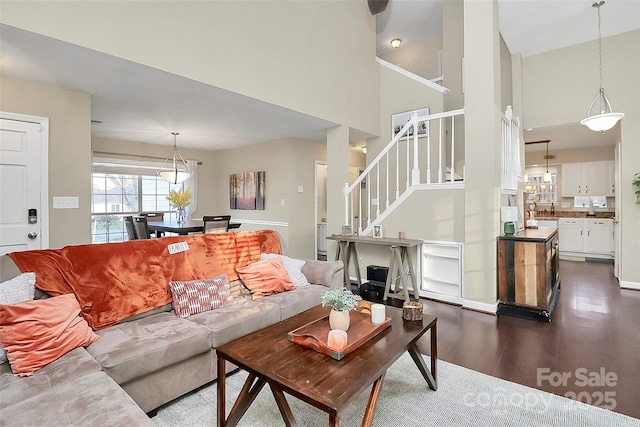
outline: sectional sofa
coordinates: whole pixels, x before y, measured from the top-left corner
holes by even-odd
[[[0,286],[4,287],[12,279],[24,277],[24,272],[36,272],[35,299],[46,299],[60,295],[73,294],[78,303],[80,315],[100,339],[87,346],[75,348],[27,377],[13,375],[10,363],[0,364],[0,425],[153,425],[148,416],[160,406],[217,378],[215,347],[296,314],[320,303],[320,294],[329,288],[342,286],[343,266],[339,261],[294,260],[276,255],[282,253],[279,238],[274,231],[264,230],[174,237],[97,245],[77,245],[55,250],[19,252],[0,257]],[[228,280],[228,297],[221,303],[196,314],[177,316],[175,303],[169,283],[191,283],[200,279],[221,277]],[[252,292],[241,281],[238,271],[262,264],[261,258],[277,259],[277,266],[286,264],[287,273],[300,274],[291,290],[279,292],[267,288]],[[258,269],[246,280],[260,281],[262,272]],[[265,282],[277,283],[280,279],[268,277]]]

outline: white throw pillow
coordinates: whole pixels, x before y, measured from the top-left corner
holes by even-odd
[[[296,287],[306,285],[308,284],[307,277],[301,272],[301,268],[305,265],[305,261],[291,258],[283,255],[277,254],[273,254],[261,253],[261,260],[269,259],[272,258],[281,257],[285,268],[288,274],[290,279]]]
[[[19,303],[35,299],[34,298],[36,275],[32,272],[24,273],[14,278],[1,283],[0,284],[0,304],[6,305]],[[6,352],[2,347],[0,342],[0,363],[5,363],[7,360]]]

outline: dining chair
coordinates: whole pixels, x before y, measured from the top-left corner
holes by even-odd
[[[144,216],[147,218],[147,222],[163,222],[164,220],[164,212],[140,212],[140,214],[138,215]],[[164,232],[158,231],[155,232],[155,237],[162,237],[164,236]]]
[[[133,216],[134,227],[138,237],[138,239],[151,239],[150,231],[148,227],[147,216]]]
[[[134,224],[133,217],[131,216],[124,216],[124,221],[126,229],[128,236],[128,240],[134,240],[138,239],[138,237]]]
[[[208,234],[219,233],[226,233],[229,229],[229,224],[231,217],[230,215],[221,215],[217,216],[203,216],[203,232]]]

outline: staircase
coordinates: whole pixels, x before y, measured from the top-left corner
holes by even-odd
[[[456,159],[456,146],[460,152],[464,152],[464,109],[422,116],[415,114],[410,119],[351,185],[345,184],[345,224],[360,235],[367,235],[371,233],[374,225],[378,225],[415,191],[464,188],[464,157],[459,153]]]

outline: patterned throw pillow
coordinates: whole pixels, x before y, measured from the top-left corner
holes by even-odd
[[[175,312],[178,317],[185,318],[191,315],[227,306],[231,304],[234,298],[231,296],[229,283],[226,273],[211,279],[200,279],[188,281],[173,281],[169,283],[173,299]]]
[[[27,272],[4,282],[0,283],[0,304],[15,304],[34,299],[36,276],[34,272]],[[4,363],[7,361],[6,352],[0,344],[0,363]]]

